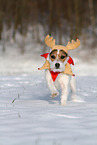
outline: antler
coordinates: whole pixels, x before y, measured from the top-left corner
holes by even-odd
[[[52,36],[51,38],[48,34],[45,39],[45,44],[50,47],[53,48],[51,47],[55,46],[55,38],[54,40]]]
[[[80,40],[78,38],[77,41],[72,40],[71,44],[69,41],[66,47],[66,50],[71,50],[77,48],[80,44]]]

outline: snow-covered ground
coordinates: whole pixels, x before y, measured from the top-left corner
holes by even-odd
[[[0,76],[0,145],[57,145],[97,145],[97,77],[86,77],[82,76],[76,78],[77,80],[77,95],[86,101],[83,103],[76,103],[68,101],[68,105],[64,107],[60,105],[60,98],[59,96],[53,100],[49,97],[50,95],[45,82],[44,78],[43,73],[38,73],[30,76],[28,75],[6,76]]]
[[[84,59],[79,57],[81,55],[76,55],[73,57],[75,62],[74,71],[76,76],[77,84],[77,95],[86,101],[83,103],[76,103],[69,101],[68,102],[67,106],[64,107],[60,105],[60,96],[59,96],[53,100],[50,98],[50,94],[45,82],[44,75],[44,71],[39,71],[36,69],[44,63],[44,59],[40,57],[41,51],[42,46],[34,44],[28,46],[28,49],[32,47],[36,49],[31,49],[29,54],[29,50],[23,55],[19,55],[19,49],[16,50],[13,46],[8,45],[5,53],[3,54],[0,50],[0,145],[96,145],[97,143],[97,69],[96,56],[91,61],[88,59],[84,61]],[[84,55],[87,54],[85,51]]]

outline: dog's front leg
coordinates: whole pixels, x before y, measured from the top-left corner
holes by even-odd
[[[69,90],[69,86],[70,76],[69,75],[61,74],[59,77],[59,82],[62,90],[61,99],[61,105],[64,105],[62,106],[66,105],[67,97],[68,99]]]
[[[46,77],[46,81],[49,89],[51,93],[51,97],[55,97],[59,94],[55,86],[53,81],[49,70],[47,70],[45,71]]]

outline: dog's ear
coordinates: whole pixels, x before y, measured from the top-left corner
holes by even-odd
[[[49,36],[51,35],[47,35],[45,38],[45,43],[48,47],[53,48],[55,45],[55,39],[52,39],[54,38]]]
[[[77,48],[79,45],[80,47],[80,40],[78,38],[77,41],[72,40],[71,43],[69,41],[66,47],[67,52],[69,50],[71,50]]]

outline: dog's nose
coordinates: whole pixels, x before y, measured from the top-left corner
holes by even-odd
[[[60,64],[58,63],[55,64],[56,69],[58,69],[60,66]]]

